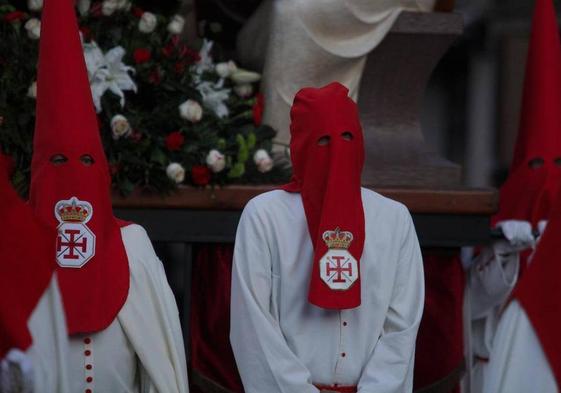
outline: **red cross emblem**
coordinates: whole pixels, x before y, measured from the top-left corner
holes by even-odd
[[[330,249],[320,260],[320,274],[322,279],[331,289],[338,290],[345,290],[351,287],[358,277],[358,265],[355,259],[347,250],[339,249]]]

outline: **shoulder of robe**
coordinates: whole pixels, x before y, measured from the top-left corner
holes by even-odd
[[[266,214],[271,211],[273,207],[281,207],[284,205],[289,205],[295,202],[300,202],[300,194],[296,193],[291,193],[281,190],[273,190],[261,194],[251,199],[246,205],[244,209],[244,215]]]
[[[152,270],[161,268],[161,263],[156,254],[146,231],[143,227],[137,224],[132,224],[121,228],[121,232],[123,243],[124,244],[129,261],[129,266],[133,274],[137,269]]]
[[[379,218],[381,217],[385,221],[407,225],[411,218],[410,212],[406,206],[400,202],[391,199],[369,189],[362,188],[362,198],[366,216],[375,215]]]

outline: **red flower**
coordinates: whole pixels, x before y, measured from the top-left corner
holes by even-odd
[[[144,12],[141,8],[137,7],[132,7],[131,10],[132,15],[138,18],[141,18]]]
[[[91,15],[95,17],[99,17],[102,16],[102,3],[100,2],[95,2],[91,7],[89,12],[90,12]]]
[[[184,73],[186,66],[186,62],[184,61],[179,61],[181,62],[176,62],[174,67],[176,74],[180,75]]]
[[[136,130],[133,130],[130,135],[128,139],[130,139],[132,142],[137,143],[141,141],[143,136],[144,135],[140,132]]]
[[[197,165],[198,166],[193,166],[191,170],[191,174],[192,180],[194,184],[202,186],[207,185],[210,181],[211,177],[211,173],[208,167],[207,166]]]
[[[183,145],[185,141],[185,139],[183,135],[178,131],[177,131],[170,133],[165,139],[165,144],[168,150],[172,151],[176,151],[180,150]]]
[[[80,28],[79,29],[83,36],[84,40],[89,41],[90,41],[92,37],[91,30],[89,27],[85,26],[80,26]]]
[[[151,53],[149,49],[143,48],[136,48],[133,54],[134,60],[137,64],[142,64],[148,62],[151,58]]]
[[[6,14],[5,14],[3,18],[5,22],[9,23],[13,23],[18,22],[24,18],[25,17],[25,13],[21,11],[14,11]]]
[[[258,93],[256,97],[256,101],[254,104],[252,109],[253,117],[254,124],[257,126],[261,125],[262,121],[263,114],[264,108],[264,98],[263,94],[259,93]]]
[[[159,85],[161,82],[161,74],[159,68],[155,67],[150,73],[148,77],[149,82],[155,85]]]

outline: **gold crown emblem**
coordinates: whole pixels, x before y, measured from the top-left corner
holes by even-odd
[[[329,249],[348,249],[350,245],[353,240],[353,234],[348,231],[341,231],[338,227],[333,231],[325,231],[322,236],[323,240],[326,244]]]
[[[69,200],[63,200],[59,202],[56,206],[55,210],[57,214],[61,221],[68,222],[84,222],[88,221],[92,212],[91,204],[87,202],[83,202],[74,197]]]

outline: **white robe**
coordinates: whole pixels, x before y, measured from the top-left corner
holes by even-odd
[[[162,263],[159,260],[144,229],[137,225],[130,225],[120,229],[129,262],[130,274],[130,288],[126,302],[113,323],[103,331],[89,335],[78,335],[71,338],[70,353],[67,364],[72,392],[86,392],[88,388],[93,392],[187,393],[188,387],[185,353],[177,306],[166,278]]]
[[[359,392],[411,392],[412,386],[415,340],[424,304],[424,285],[422,257],[410,214],[404,206],[364,188],[362,194],[365,217],[366,239],[361,264],[361,307],[341,311],[322,309],[310,304],[307,299],[312,263],[313,251],[300,194],[293,194],[279,190],[266,193],[252,199],[244,209],[237,231],[232,279],[230,340],[246,393],[318,393],[312,384],[348,386],[357,385]]]
[[[28,327],[33,340],[32,345],[24,352],[13,350],[2,361],[1,367],[5,370],[8,366],[8,362],[17,363],[18,367],[24,378],[29,381],[34,393],[63,393],[72,392],[69,388],[67,370],[65,366],[68,349],[68,340],[65,317],[60,293],[55,273],[52,278],[49,284],[30,317]],[[8,382],[3,377],[12,378],[4,374],[0,383],[0,392],[7,388],[1,386]],[[5,393],[10,393],[9,388]]]
[[[470,333],[469,341],[471,345],[472,361],[471,392],[481,392],[485,376],[485,372],[492,350],[492,344],[499,321],[500,310],[517,282],[520,260],[519,253],[510,253],[506,257],[500,245],[494,248],[488,246],[475,258],[470,269],[468,284],[468,292],[470,299],[470,310],[466,327]]]
[[[507,308],[501,318],[493,343],[493,347],[489,363],[485,371],[483,393],[527,393],[531,392],[542,393],[557,393],[558,390],[555,379],[537,336],[524,310],[517,301],[512,301]]]
[[[245,65],[258,69],[264,62],[262,89],[265,99],[264,123],[278,130],[277,141],[284,144],[289,143],[289,113],[295,93],[302,87],[321,87],[333,81],[338,81],[349,88],[351,97],[356,101],[358,97],[360,81],[368,53],[381,42],[402,10],[431,11],[436,0],[265,0],[241,31],[238,40],[238,55]]]

